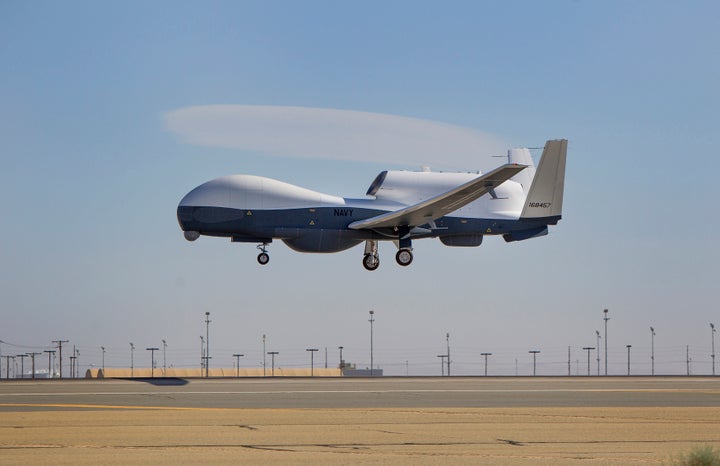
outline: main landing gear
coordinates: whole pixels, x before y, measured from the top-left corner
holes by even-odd
[[[263,243],[262,245],[257,245],[257,249],[261,251],[259,255],[257,256],[257,260],[260,265],[266,265],[269,261],[269,256],[267,252],[267,243]]]
[[[379,267],[380,263],[377,242],[376,240],[366,240],[365,252],[363,258],[363,265],[366,270],[373,271]],[[399,249],[395,257],[397,263],[401,266],[405,267],[411,264],[413,260],[412,248],[408,246]]]

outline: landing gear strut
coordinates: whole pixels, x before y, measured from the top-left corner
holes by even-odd
[[[407,266],[411,264],[413,260],[412,245],[409,228],[407,226],[398,228],[398,245],[399,249],[396,255],[396,262],[401,266]]]
[[[366,240],[365,251],[363,259],[363,265],[365,269],[369,271],[373,271],[377,269],[380,264],[378,252],[378,248],[377,241],[373,240]]]
[[[269,261],[269,255],[268,255],[266,247],[267,247],[267,243],[263,243],[262,245],[258,245],[257,248],[262,252],[257,256],[257,260],[260,265],[266,265]]]

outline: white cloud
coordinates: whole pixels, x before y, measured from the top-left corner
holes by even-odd
[[[379,162],[417,165],[421,164],[440,165],[472,169],[487,166],[488,156],[504,154],[509,146],[498,137],[469,128],[432,121],[386,114],[344,110],[303,107],[236,105],[209,105],[188,107],[170,111],[164,115],[167,129],[177,134],[187,143],[208,146],[234,148],[273,155],[306,158]]]

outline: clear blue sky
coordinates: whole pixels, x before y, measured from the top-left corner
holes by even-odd
[[[690,345],[694,373],[710,372],[710,321],[720,325],[717,291],[720,276],[718,158],[720,118],[720,7],[714,1],[393,2],[2,2],[0,6],[0,205],[0,337],[3,355],[47,348],[51,340],[67,339],[81,350],[81,367],[100,363],[100,345],[107,347],[106,366],[128,366],[130,340],[142,349],[168,341],[168,365],[197,365],[205,310],[210,312],[213,365],[232,366],[232,352],[246,353],[245,366],[261,365],[262,333],[268,336],[268,350],[279,351],[279,366],[308,365],[305,347],[329,348],[330,365],[337,361],[337,346],[344,345],[346,359],[363,367],[369,364],[368,309],[375,309],[375,361],[392,374],[425,374],[440,373],[436,356],[445,350],[445,332],[450,332],[455,373],[481,373],[481,351],[492,351],[490,373],[512,373],[532,370],[528,349],[540,349],[539,372],[563,374],[569,345],[582,370],[582,346],[595,345],[595,329],[602,330],[602,309],[610,308],[610,372],[625,371],[626,344],[633,344],[633,371],[649,373],[650,325],[656,327],[656,370],[683,374],[686,345]],[[381,247],[384,265],[372,274],[361,268],[361,247],[333,255],[303,255],[274,242],[270,266],[259,268],[254,247],[210,238],[187,244],[177,225],[175,210],[180,198],[194,186],[217,176],[241,172],[269,176],[328,193],[361,197],[377,173],[398,163],[270,156],[256,151],[186,144],[165,126],[165,114],[178,108],[212,104],[276,105],[360,110],[437,121],[490,133],[514,146],[537,146],[552,138],[570,139],[564,218],[548,237],[510,245],[492,237],[477,249],[450,249],[433,240],[416,242],[416,260],[408,270],[392,264],[392,245]],[[138,364],[149,364],[149,355],[135,353]]]

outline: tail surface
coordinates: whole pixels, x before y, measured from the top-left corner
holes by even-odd
[[[544,220],[551,224],[556,222],[562,217],[562,209],[567,146],[568,141],[564,139],[559,140],[550,140],[546,142],[542,155],[530,188],[520,217],[521,219]]]

